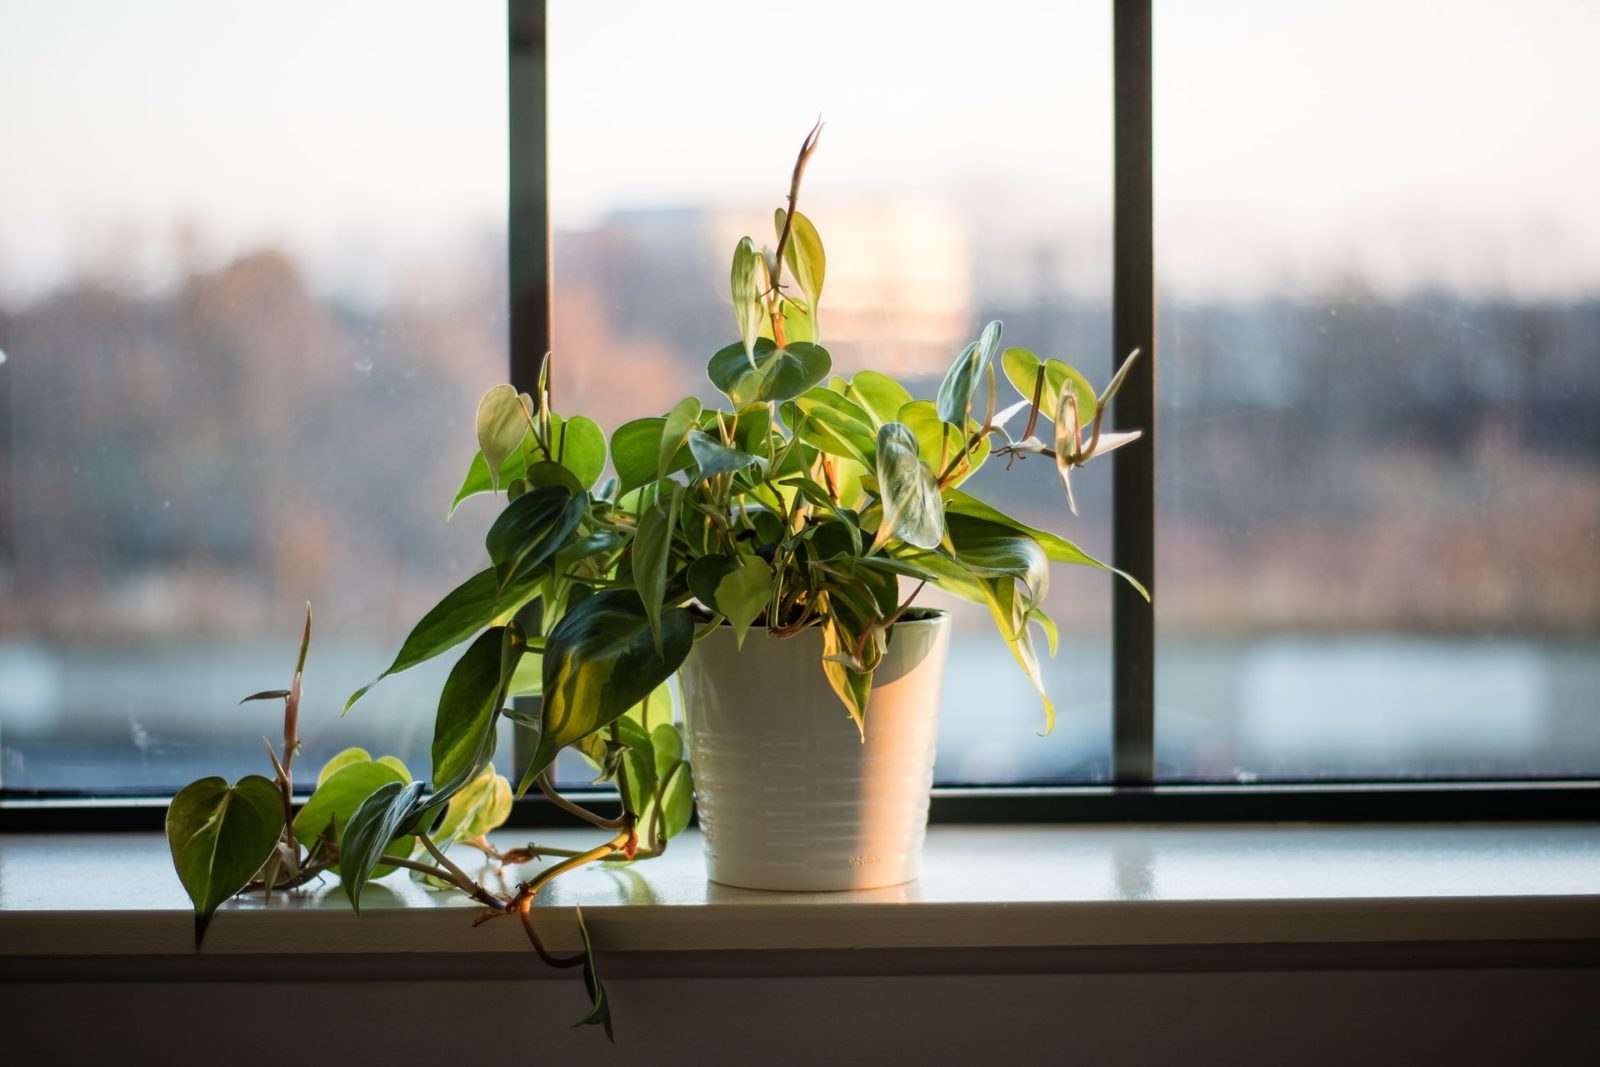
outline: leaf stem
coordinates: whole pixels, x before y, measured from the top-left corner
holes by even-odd
[[[550,783],[546,772],[541,772],[536,781],[542,793],[561,810],[603,829],[615,829],[624,826],[624,818],[620,817],[613,819],[607,818],[576,804],[559,794]]]

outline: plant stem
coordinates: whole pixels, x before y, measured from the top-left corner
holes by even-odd
[[[546,773],[541,773],[536,780],[542,793],[560,809],[601,829],[615,829],[624,826],[624,818],[609,819],[580,806],[560,795],[549,782]]]
[[[505,907],[504,902],[495,897],[475,881],[445,855],[427,834],[418,834],[420,839],[426,848],[448,875],[447,880],[452,881],[464,892],[491,907]]]

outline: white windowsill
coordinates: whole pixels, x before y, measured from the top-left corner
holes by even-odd
[[[923,878],[904,886],[856,893],[786,894],[733,889],[706,882],[698,835],[686,834],[662,857],[626,869],[596,865],[561,877],[539,900],[562,909],[581,904],[599,950],[648,954],[716,951],[1058,949],[1109,947],[1564,942],[1600,939],[1600,827],[1589,825],[1429,825],[1408,826],[941,826],[930,829]],[[192,915],[159,834],[0,835],[0,957],[192,955]],[[428,892],[400,872],[369,889],[361,916],[351,913],[336,879],[302,892],[225,907],[213,920],[204,955],[528,952],[525,936],[514,921],[471,926],[476,906],[458,894]],[[553,950],[576,949],[575,925],[554,913],[542,920]],[[540,843],[570,847],[594,844],[592,831],[538,831]],[[496,834],[503,845],[523,843],[529,831]],[[476,874],[475,853],[462,848],[455,857]]]

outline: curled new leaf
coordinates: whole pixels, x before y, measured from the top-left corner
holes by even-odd
[[[492,488],[498,489],[501,467],[504,460],[519,448],[531,425],[533,412],[531,399],[509,385],[499,385],[489,390],[480,401],[476,421],[476,428],[480,451],[483,456]]]
[[[966,426],[974,395],[995,353],[1001,333],[1001,323],[997,320],[989,323],[981,333],[979,340],[968,346],[951,366],[941,384],[937,398],[937,408],[940,418],[958,428]]]
[[[755,249],[750,238],[746,237],[739,241],[733,255],[731,273],[731,291],[735,316],[745,359],[753,364],[753,348],[760,328],[761,314],[759,274],[763,272],[762,257]]]

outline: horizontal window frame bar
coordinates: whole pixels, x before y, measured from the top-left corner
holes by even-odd
[[[1148,786],[1084,785],[933,788],[929,822],[943,825],[1024,823],[1035,824],[1174,823],[1537,822],[1600,821],[1600,778],[1563,779],[1451,780],[1404,782],[1179,783]],[[144,796],[11,795],[0,797],[0,833],[160,831],[163,827],[168,797]],[[574,819],[537,794],[516,800],[507,830],[578,825]],[[615,795],[594,789],[565,793],[607,815],[617,811]]]

